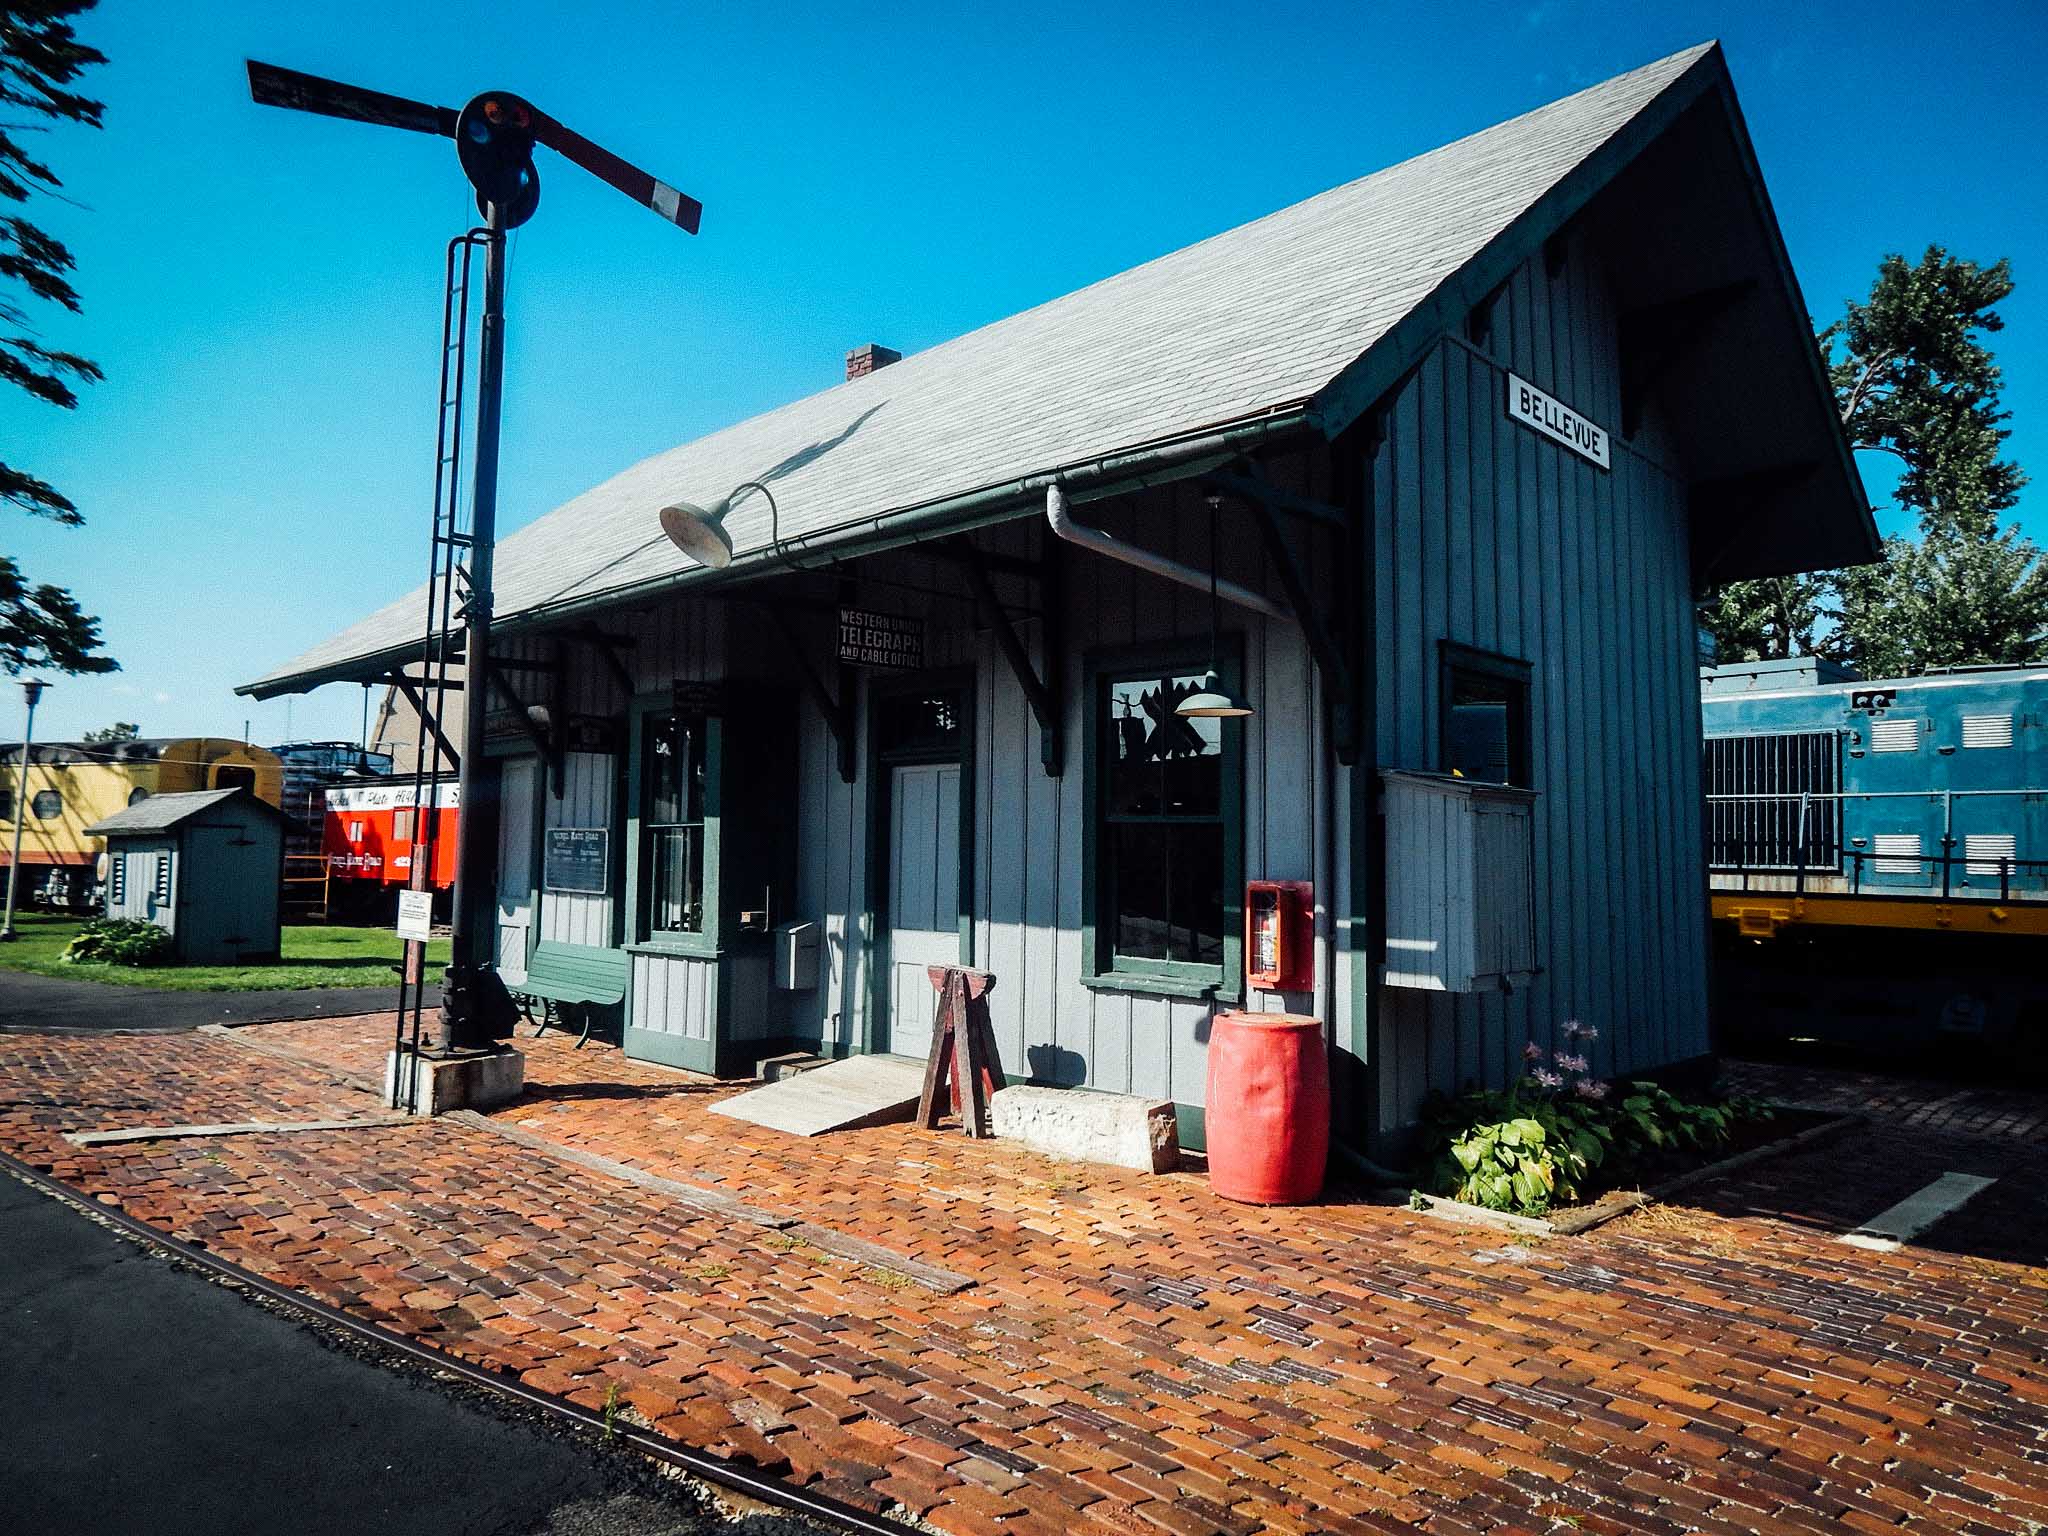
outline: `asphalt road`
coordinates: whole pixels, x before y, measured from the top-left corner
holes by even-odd
[[[256,1303],[127,1239],[12,1176],[0,1171],[0,1402],[6,1405],[6,1432],[0,1435],[0,1479],[7,1530],[170,1536],[287,1532],[294,1536],[405,1536],[690,1536],[712,1532],[792,1536],[829,1529],[776,1515],[722,1521],[642,1460],[480,1390],[438,1382],[358,1341]]]
[[[0,1031],[119,1029],[175,1033],[211,1023],[234,1024],[388,1011],[397,1007],[396,987],[333,988],[231,992],[183,991],[112,985],[100,982],[54,978],[20,972],[0,971]],[[426,998],[430,1007],[439,1005],[438,987],[431,987]]]

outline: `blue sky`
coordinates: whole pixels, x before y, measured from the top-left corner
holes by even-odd
[[[2037,0],[1975,6],[1937,27],[1917,4],[1325,5],[825,6],[222,3],[107,0],[83,30],[113,61],[88,83],[110,105],[104,132],[64,131],[42,141],[79,207],[44,202],[39,214],[77,253],[84,317],[47,316],[45,339],[93,355],[109,375],[72,414],[0,397],[5,453],[70,493],[91,521],[66,531],[8,513],[0,546],[98,612],[121,674],[57,681],[38,720],[46,740],[129,718],[150,734],[356,735],[362,692],[352,686],[255,706],[230,690],[418,582],[430,488],[442,247],[475,213],[448,142],[260,108],[247,99],[242,60],[251,56],[453,106],[483,88],[511,89],[705,201],[704,235],[687,238],[557,160],[544,161],[542,210],[515,242],[502,522],[515,528],[636,459],[836,381],[846,349],[869,340],[916,350],[1708,37],[1722,38],[1807,302],[1824,319],[1866,289],[1880,254],[1941,241],[1974,258],[2012,257],[2021,283],[2001,339],[2017,459],[2048,483],[2048,181],[2035,157],[2048,139],[2048,11]],[[2020,513],[2048,543],[2048,489],[2034,487]]]

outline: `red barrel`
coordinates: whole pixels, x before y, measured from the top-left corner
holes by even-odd
[[[1219,1194],[1244,1203],[1297,1204],[1313,1200],[1323,1186],[1330,1131],[1329,1081],[1322,1022],[1309,1016],[1230,1010],[1214,1017],[1208,1055],[1205,1124],[1210,1183]]]

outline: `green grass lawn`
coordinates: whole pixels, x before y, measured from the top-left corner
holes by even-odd
[[[15,942],[0,945],[0,968],[56,977],[179,990],[220,991],[396,986],[398,976],[391,966],[402,956],[402,942],[390,928],[304,925],[283,927],[279,961],[241,965],[132,967],[63,963],[59,956],[82,924],[79,919],[41,914],[17,914]],[[429,976],[449,960],[449,941],[436,938],[428,946]]]

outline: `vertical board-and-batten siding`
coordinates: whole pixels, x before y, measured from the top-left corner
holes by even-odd
[[[1683,477],[1653,408],[1632,442],[1622,439],[1613,306],[1600,273],[1575,239],[1554,277],[1539,257],[1520,269],[1496,301],[1484,345],[1445,338],[1396,396],[1376,468],[1377,757],[1383,767],[1441,768],[1439,643],[1446,639],[1530,661],[1537,957],[1544,973],[1512,995],[1455,996],[1382,986],[1376,1038],[1382,1133],[1399,1132],[1429,1088],[1509,1081],[1521,1071],[1523,1045],[1563,1046],[1560,1025],[1574,1017],[1601,1030],[1587,1054],[1600,1075],[1651,1067],[1706,1051],[1705,897],[1700,838],[1699,733]],[[1612,471],[1604,471],[1505,415],[1505,372],[1511,369],[1613,434]]]
[[[618,846],[623,819],[616,816],[617,760],[613,754],[567,753],[564,760],[562,792],[558,797],[550,771],[543,764],[543,833],[541,847],[535,851],[537,869],[544,869],[546,831],[558,828],[607,829],[607,880],[613,879],[623,852]],[[615,937],[612,894],[540,890],[540,934],[544,941],[599,947],[610,947]]]
[[[663,693],[677,680],[717,680],[726,672],[728,604],[669,601],[642,610],[605,615],[602,628],[634,643],[618,652],[639,694]],[[697,958],[639,953],[632,960],[627,1016],[634,1028],[706,1043],[711,1039],[717,992],[715,962]],[[624,810],[616,804],[619,763],[612,754],[568,754],[560,797],[544,764],[540,769],[544,827],[609,826],[614,891],[622,889],[626,830]],[[545,939],[600,946],[636,940],[630,915],[616,917],[613,898],[542,890],[536,920]],[[579,643],[561,648],[563,711],[625,720],[630,702],[612,672]],[[558,656],[554,639],[524,635],[506,642],[506,654],[523,660],[552,661]],[[527,703],[544,702],[543,687],[553,674],[509,673]],[[533,882],[539,884],[541,850],[536,848]]]
[[[1210,1003],[1204,1000],[1084,987],[1082,867],[1086,817],[1082,748],[1090,700],[1082,682],[1089,651],[1165,641],[1193,643],[1190,665],[1200,666],[1210,628],[1207,597],[1080,550],[1067,550],[1066,771],[1054,779],[1040,765],[1040,732],[1021,689],[991,639],[965,612],[935,615],[928,658],[935,667],[970,663],[973,669],[971,953],[966,961],[997,976],[990,1012],[1007,1071],[1045,1081],[1203,1102]],[[1320,690],[1298,627],[1224,605],[1225,643],[1243,645],[1245,685],[1259,713],[1224,729],[1245,733],[1244,877],[1315,881],[1319,938],[1329,935],[1330,835]],[[874,928],[887,914],[867,914],[868,796],[887,789],[869,781],[863,707],[859,781],[842,784],[822,717],[806,699],[802,728],[799,913],[824,925],[821,986],[807,1006],[826,1040],[858,1045],[866,1033]],[[1110,527],[1121,537],[1205,569],[1210,557],[1207,513],[1192,486],[1077,508],[1082,520]],[[1258,537],[1243,508],[1222,515],[1223,568],[1241,581],[1265,568]],[[989,546],[1015,555],[1035,552],[1043,525],[1028,519],[981,535]],[[1326,975],[1313,995],[1252,994],[1247,1007],[1299,1007],[1334,1018]],[[1307,494],[1330,495],[1325,470],[1291,459],[1273,467],[1275,479]],[[1031,621],[1020,627],[1035,666],[1044,668],[1042,629]],[[904,606],[905,600],[878,587],[872,606]],[[1323,548],[1306,565],[1327,574],[1335,563]]]

